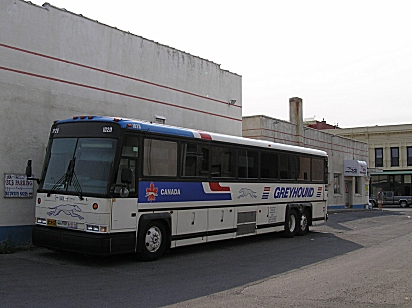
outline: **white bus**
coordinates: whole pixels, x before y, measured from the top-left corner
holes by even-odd
[[[144,260],[156,260],[169,248],[186,245],[280,231],[287,237],[306,234],[310,226],[323,222],[327,219],[327,153],[318,150],[157,124],[138,120],[93,116],[81,116],[55,122],[52,127],[42,173],[39,179],[32,239],[34,245],[59,250],[103,255],[135,252]],[[33,180],[30,160],[26,169],[26,175]]]

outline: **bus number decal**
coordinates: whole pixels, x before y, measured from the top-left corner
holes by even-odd
[[[112,127],[103,127],[103,133],[111,133],[112,131]]]

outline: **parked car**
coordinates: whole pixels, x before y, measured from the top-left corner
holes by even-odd
[[[394,192],[392,191],[383,191],[384,197],[383,205],[398,205],[401,207],[409,207],[412,203],[412,196],[395,196]],[[369,198],[369,201],[373,206],[374,207],[378,206],[377,196]]]

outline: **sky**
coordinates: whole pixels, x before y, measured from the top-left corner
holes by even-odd
[[[263,1],[217,0],[200,1],[190,0],[125,0],[119,1],[85,0],[48,0],[50,4],[160,43],[216,63],[223,69],[242,76],[242,104],[243,116],[264,115],[289,121],[289,97],[299,97],[303,99],[303,118],[311,118],[344,128],[351,127],[402,124],[412,123],[412,22],[410,1],[352,0],[270,0]],[[33,4],[42,5],[45,1],[31,0]]]

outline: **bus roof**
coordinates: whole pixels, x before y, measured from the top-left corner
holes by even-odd
[[[192,129],[184,128],[162,124],[154,123],[142,120],[117,117],[95,116],[75,116],[75,117],[63,120],[56,120],[55,125],[66,123],[97,122],[117,123],[123,129],[134,131],[142,131],[184,137],[218,141],[237,144],[288,151],[320,156],[328,156],[325,151],[303,147],[283,144],[267,141],[241,137],[203,131]]]

